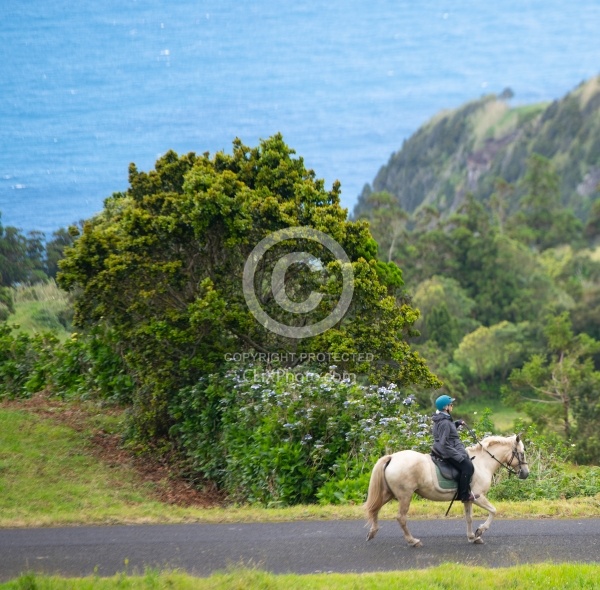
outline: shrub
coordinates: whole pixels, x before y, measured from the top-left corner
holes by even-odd
[[[336,379],[334,366],[330,373],[320,374],[306,370],[294,373],[286,370],[269,370],[255,366],[234,368],[221,376],[214,375],[180,391],[171,404],[170,413],[175,423],[170,432],[187,457],[191,473],[217,482],[234,500],[260,503],[266,505],[286,505],[333,497],[341,501],[355,499],[359,486],[365,493],[364,476],[369,473],[373,460],[382,454],[402,448],[429,450],[431,442],[429,417],[418,413],[412,397],[408,398],[393,384],[387,387],[364,386],[347,379]],[[331,481],[344,481],[337,489]],[[350,482],[349,478],[358,478],[360,484]],[[328,487],[319,496],[319,491],[326,483]]]
[[[0,397],[16,398],[29,396],[39,391],[45,390],[62,397],[89,397],[93,396],[122,403],[129,401],[133,385],[131,377],[125,372],[123,362],[106,339],[97,334],[80,335],[74,334],[62,344],[52,333],[37,334],[32,336],[16,331],[16,326],[0,323]]]
[[[49,377],[47,383],[52,392],[63,397],[97,398],[118,403],[130,403],[133,386],[133,380],[125,370],[124,362],[106,339],[106,335],[94,333],[84,334],[73,333],[69,339],[55,348],[52,361],[53,367],[52,373]]]
[[[50,368],[52,352],[58,341],[52,334],[42,334],[31,337],[22,333],[12,334],[16,327],[3,322],[0,325],[0,398],[5,397],[11,398],[26,397],[44,388]]]
[[[555,434],[540,434],[532,424],[524,429],[524,437],[530,472],[528,480],[520,480],[509,475],[508,471],[502,469],[495,475],[495,482],[489,494],[490,500],[556,500],[554,499],[597,495],[600,482],[600,467],[575,467],[570,463],[572,448]]]

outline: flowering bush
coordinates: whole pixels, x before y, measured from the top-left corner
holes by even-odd
[[[429,452],[432,442],[430,416],[421,413],[412,395],[407,396],[393,384],[386,387],[365,386],[347,379],[336,380],[334,369],[328,374],[267,371],[259,367],[237,367],[222,375],[215,374],[193,386],[179,391],[170,408],[175,425],[171,432],[188,461],[190,473],[215,482],[234,500],[273,506],[317,501],[324,504],[361,502],[365,499],[372,467],[377,459],[384,454],[404,449]],[[505,469],[498,470],[490,494],[490,500],[549,499],[597,494],[600,473],[597,467],[575,470],[568,463],[570,450],[564,441],[540,435],[531,424],[517,423],[514,428],[524,437],[531,476],[526,480],[510,477]],[[485,410],[470,430],[460,428],[459,434],[467,446],[494,432],[490,410]]]
[[[214,375],[180,391],[170,408],[175,424],[170,433],[180,442],[189,461],[190,471],[218,483],[227,491],[232,499],[272,505],[285,505],[320,500],[324,502],[362,500],[368,485],[368,476],[375,460],[382,454],[406,448],[427,452],[431,445],[431,426],[429,417],[419,413],[413,397],[404,395],[393,383],[387,387],[365,386],[335,374],[336,367],[330,367],[330,373],[321,374],[305,369],[301,372],[279,369],[267,370],[260,366],[234,367],[223,376]]]

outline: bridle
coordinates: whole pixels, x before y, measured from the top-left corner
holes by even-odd
[[[526,466],[525,456],[524,452],[519,451],[517,446],[513,447],[511,456],[509,460],[505,463],[501,461],[479,442],[481,446],[486,453],[502,466],[508,470],[509,474],[517,475],[521,472],[522,466]],[[516,471],[512,466],[513,462],[516,457],[518,464],[518,470]]]
[[[523,466],[527,466],[528,464],[525,460],[525,453],[518,450],[517,444],[513,447],[510,459],[505,463],[501,461],[482,444],[477,438],[476,433],[469,428],[465,425],[465,426],[478,445],[479,444],[484,451],[498,463],[503,467],[512,475],[518,475],[521,471]],[[516,457],[518,464],[518,472],[512,466],[512,465]]]

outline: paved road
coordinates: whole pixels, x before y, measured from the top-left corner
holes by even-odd
[[[419,568],[450,562],[496,567],[544,561],[600,562],[600,518],[575,520],[497,520],[486,534],[484,546],[467,543],[464,520],[413,520],[411,530],[423,541],[424,548],[408,548],[395,521],[384,521],[376,539],[365,543],[366,530],[362,521],[332,521],[260,524],[127,526],[32,529],[0,529],[0,580],[5,581],[27,571],[56,573],[68,576],[98,575],[106,576],[125,571],[142,573],[145,567],[160,568],[177,568],[199,576],[205,576],[233,565],[252,565],[277,573],[356,572]]]

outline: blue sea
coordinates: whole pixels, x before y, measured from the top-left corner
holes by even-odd
[[[498,3],[475,0],[456,2],[425,0],[314,1],[232,0],[77,0],[3,0],[0,33],[0,209],[3,224],[47,233],[101,211],[104,197],[127,188],[127,170],[130,162],[147,171],[161,154],[172,148],[179,153],[229,151],[236,136],[250,146],[278,132],[328,186],[340,179],[343,203],[351,211],[360,192],[409,136],[434,114],[485,94],[513,88],[515,104],[555,100],[600,70],[600,4],[595,0],[566,3],[561,0],[508,0]]]

